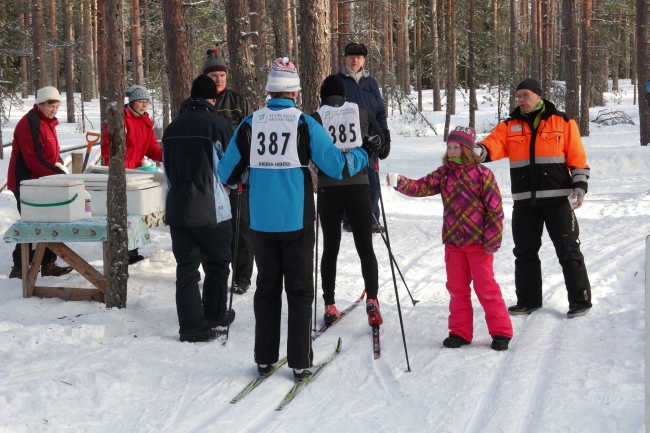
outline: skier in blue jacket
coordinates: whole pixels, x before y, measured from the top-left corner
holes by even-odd
[[[244,119],[237,129],[218,167],[219,177],[229,184],[237,182],[242,174],[249,168],[250,202],[250,229],[258,273],[254,298],[254,309],[256,321],[254,353],[259,375],[270,371],[279,358],[283,281],[289,308],[287,351],[288,364],[297,380],[303,380],[311,374],[313,357],[310,330],[313,295],[313,260],[315,211],[312,180],[308,166],[310,159],[329,176],[338,179],[352,176],[366,166],[369,153],[378,150],[379,145],[368,143],[345,154],[334,146],[328,133],[314,119],[295,108],[295,100],[300,89],[300,82],[295,66],[285,57],[274,60],[266,86],[270,99],[266,106]]]

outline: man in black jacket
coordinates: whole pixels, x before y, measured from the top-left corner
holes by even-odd
[[[373,218],[373,232],[378,233],[386,230],[380,225],[379,192],[380,185],[377,180],[377,174],[379,163],[378,158],[382,160],[388,157],[390,150],[390,132],[387,125],[385,107],[376,81],[364,67],[365,61],[368,51],[364,44],[350,41],[345,48],[345,66],[337,74],[344,84],[346,89],[346,100],[365,108],[381,127],[385,138],[382,153],[369,158],[368,171],[369,187]],[[343,228],[349,232],[351,228],[344,216]]]
[[[210,341],[217,337],[217,326],[226,326],[234,320],[234,310],[226,311],[229,269],[231,258],[230,244],[232,235],[230,206],[226,191],[217,174],[217,163],[223,155],[224,143],[228,143],[232,136],[232,131],[227,121],[217,115],[214,105],[217,94],[215,83],[204,74],[193,81],[190,99],[185,110],[166,129],[163,138],[163,161],[168,184],[166,200],[166,221],[170,228],[173,252],[177,263],[176,300],[179,323],[180,340],[189,342]],[[203,257],[205,276],[202,299],[199,287],[200,275],[198,269]]]
[[[203,74],[208,76],[215,82],[217,89],[217,95],[215,106],[218,115],[230,122],[233,133],[242,120],[252,112],[247,98],[242,94],[227,88],[227,78],[228,68],[223,58],[216,49],[207,51],[207,56],[203,64]],[[232,289],[235,294],[244,294],[250,288],[254,259],[250,233],[250,221],[248,183],[242,185],[239,235],[238,239],[232,238],[231,249],[234,255],[234,243],[238,241],[237,256],[234,260],[236,264],[235,270],[236,274]],[[238,195],[233,191],[229,196],[233,216],[232,223],[233,231],[235,230],[238,199]],[[224,146],[228,145],[227,141]]]

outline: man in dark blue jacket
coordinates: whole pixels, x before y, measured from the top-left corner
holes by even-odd
[[[232,131],[228,122],[217,115],[214,105],[217,94],[216,85],[209,77],[202,75],[193,81],[190,100],[186,110],[173,120],[165,131],[162,141],[163,149],[163,161],[168,184],[166,196],[166,221],[170,228],[173,253],[177,262],[176,299],[180,340],[190,342],[211,341],[217,337],[217,326],[226,326],[234,320],[234,311],[226,311],[229,269],[231,258],[230,242],[232,237],[231,221],[231,211],[228,195],[217,174],[217,164],[223,153],[223,146],[232,138]],[[200,278],[199,267],[203,256],[205,276],[202,298],[198,284]]]
[[[345,48],[345,60],[346,66],[338,72],[338,76],[342,79],[345,86],[346,100],[357,104],[366,109],[382,128],[385,139],[384,145],[381,152],[368,159],[368,174],[372,212],[376,221],[373,221],[373,232],[377,233],[384,230],[379,221],[380,214],[379,205],[379,185],[377,181],[378,159],[386,159],[390,151],[390,132],[387,125],[385,107],[380,93],[378,84],[374,78],[370,77],[369,72],[363,68],[368,51],[364,44],[351,41]],[[351,229],[344,214],[343,228],[350,233]]]

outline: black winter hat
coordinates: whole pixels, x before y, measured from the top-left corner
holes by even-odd
[[[321,103],[324,103],[330,96],[335,95],[345,97],[346,93],[345,86],[342,80],[336,75],[329,75],[322,83],[320,89],[320,93]]]
[[[363,57],[367,57],[368,51],[366,47],[363,43],[351,42],[346,45],[344,52],[345,56],[352,55],[362,55]]]
[[[540,82],[533,78],[527,78],[520,82],[516,88],[516,91],[523,90],[521,89],[529,90],[538,95],[538,96],[542,96],[543,91]]]
[[[191,97],[198,97],[206,99],[217,99],[217,90],[215,82],[211,78],[206,75],[200,75],[193,81],[191,91]]]

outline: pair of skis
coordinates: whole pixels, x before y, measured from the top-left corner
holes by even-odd
[[[339,337],[336,348],[331,354],[315,367],[312,375],[301,381],[297,381],[275,410],[281,410],[295,398],[299,392],[315,379],[325,366],[329,364],[340,352],[342,348],[342,343]],[[241,400],[282,367],[287,362],[287,358],[283,357],[271,371],[262,376],[259,376],[254,379],[238,394],[229,402],[235,404]],[[328,329],[337,323],[359,305],[365,296],[365,289],[359,298],[350,306],[341,312],[341,317],[335,321],[329,324],[324,324],[319,330],[315,331],[312,336],[312,342],[319,337]],[[379,343],[379,325],[373,328],[373,337],[374,359],[379,359],[380,348]]]

